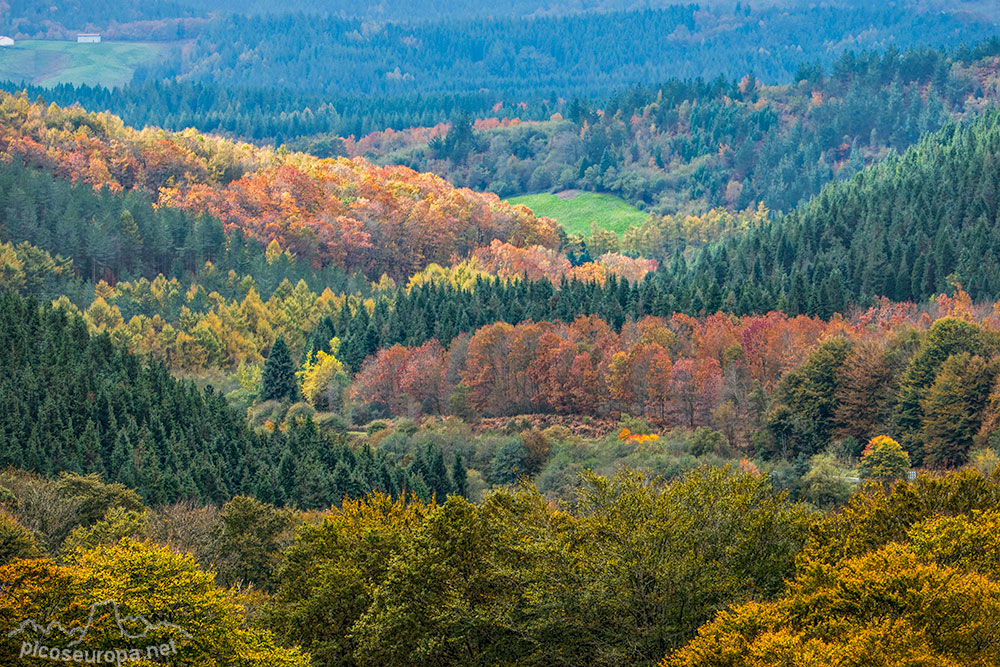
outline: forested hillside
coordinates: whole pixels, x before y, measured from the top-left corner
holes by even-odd
[[[453,188],[440,178],[401,167],[376,167],[363,160],[319,160],[310,156],[263,149],[189,132],[171,135],[155,129],[137,131],[127,127],[116,117],[30,103],[22,96],[5,96],[0,105],[5,120],[0,137],[0,152],[63,180],[86,184],[103,194],[94,196],[21,173],[26,190],[15,186],[17,206],[7,211],[5,241],[33,240],[43,248],[75,258],[88,254],[93,276],[125,249],[128,263],[142,261],[156,271],[170,271],[161,261],[170,239],[184,241],[193,216],[177,218],[177,212],[152,215],[152,204],[218,219],[224,232],[255,238],[265,245],[274,240],[316,266],[334,264],[350,272],[357,269],[374,278],[384,273],[404,278],[431,262],[444,263],[497,239],[519,245],[559,246],[559,239],[553,221],[535,218],[527,209],[503,204],[496,197]],[[195,252],[214,252],[221,242],[218,225],[206,222]],[[143,237],[135,222],[136,213],[157,230]],[[134,214],[118,193],[144,192],[131,200],[138,205]],[[59,217],[41,207],[58,207],[67,214]],[[60,199],[39,196],[49,191],[60,191]],[[125,209],[132,213],[132,222],[121,222]]]
[[[130,123],[182,128],[189,126],[258,141],[284,143],[323,156],[348,154],[444,175],[455,184],[507,195],[570,188],[613,192],[649,211],[660,214],[703,212],[717,206],[737,211],[763,203],[772,210],[791,210],[832,180],[846,178],[894,150],[900,152],[949,121],[969,118],[994,105],[997,98],[997,41],[946,51],[926,49],[846,54],[828,67],[810,64],[799,67],[790,85],[766,85],[755,75],[744,78],[682,81],[624,89],[609,97],[568,99],[543,93],[522,99],[492,92],[330,99],[307,92],[226,87],[213,83],[136,83],[117,93],[99,88],[29,89],[29,94],[62,103],[80,102],[88,109],[112,109]]]
[[[504,100],[500,93],[481,91],[440,95],[406,95],[387,97],[330,96],[282,88],[253,89],[240,85],[221,86],[212,82],[159,80],[146,78],[115,89],[92,85],[27,86],[21,81],[0,83],[2,89],[12,93],[26,91],[30,99],[40,98],[64,106],[78,103],[90,111],[108,111],[122,117],[127,124],[138,127],[149,125],[175,130],[192,127],[205,132],[276,145],[298,143],[316,157],[334,157],[345,154],[344,140],[352,136],[359,138],[388,129],[430,128],[442,124],[463,113],[479,119],[495,115],[530,120],[546,120],[567,107],[565,100],[536,95],[527,98]]]
[[[75,41],[76,33],[89,30],[103,33],[104,37],[119,40],[175,40],[193,37],[207,22],[209,16],[202,5],[181,0],[127,0],[110,2],[106,0],[75,0],[67,2],[45,4],[27,0],[12,0],[0,8],[0,31],[18,39],[50,39]]]
[[[767,86],[751,74],[741,80],[673,81],[659,86],[629,88],[599,103],[574,100],[553,120],[471,128],[466,120],[458,119],[436,138],[416,137],[407,143],[389,131],[346,144],[346,151],[389,163],[401,163],[447,176],[452,182],[505,195],[572,188],[613,192],[639,207],[661,214],[701,212],[716,206],[738,211],[761,203],[773,210],[788,211],[815,194],[828,181],[846,178],[894,150],[900,152],[949,121],[968,118],[996,105],[1000,43],[993,41],[948,53],[926,49],[846,54],[828,69],[820,65],[800,67],[791,85]]]
[[[995,112],[929,136],[920,145],[825,190],[815,201],[771,221],[765,215],[654,219],[621,242],[639,259],[599,250],[598,237],[581,249],[578,241],[563,241],[551,223],[466,191],[449,192],[441,181],[404,170],[377,169],[359,161],[319,161],[187,134],[167,136],[115,128],[111,117],[33,106],[11,96],[6,103],[14,120],[5,143],[10,154],[50,173],[32,170],[16,161],[3,168],[0,183],[10,202],[2,229],[11,257],[11,284],[50,298],[66,293],[86,314],[93,326],[181,368],[259,362],[277,334],[287,338],[298,355],[324,316],[332,323],[311,344],[319,350],[336,334],[348,367],[357,372],[365,356],[398,343],[419,345],[434,337],[442,343],[496,321],[555,320],[570,322],[580,315],[600,314],[617,332],[627,320],[676,312],[753,314],[775,309],[824,317],[873,304],[876,298],[921,302],[960,283],[976,301],[996,299],[1000,289],[990,231],[996,220],[993,163],[1000,119]],[[70,140],[75,127],[98,127],[86,150]],[[385,272],[396,278],[373,286],[353,273],[360,270],[373,280]],[[267,327],[246,312],[268,310]],[[25,241],[53,258],[16,247]],[[489,278],[527,279],[531,282],[497,283]],[[76,282],[61,257],[72,260]],[[124,152],[124,140],[141,151]],[[331,209],[348,211],[331,220]]]
[[[957,281],[977,300],[995,300],[1000,288],[1000,268],[996,263],[998,214],[996,153],[1000,147],[1000,115],[992,112],[965,125],[950,125],[900,156],[894,156],[846,181],[827,187],[818,197],[784,217],[700,251],[690,262],[690,270],[677,261],[671,271],[676,285],[697,284],[708,311],[755,294],[777,300],[788,313],[813,312],[825,317],[877,295],[900,301],[921,300]]]
[[[179,130],[192,126],[204,131],[225,131],[243,139],[291,142],[319,134],[358,138],[375,131],[429,126],[456,119],[462,111],[475,118],[500,117],[543,120],[558,111],[566,115],[567,102],[579,95],[598,108],[625,86],[655,87],[673,78],[733,81],[751,74],[768,86],[789,83],[803,65],[827,67],[847,52],[968,45],[995,35],[996,9],[966,3],[965,11],[908,2],[868,7],[854,3],[817,7],[793,2],[781,7],[742,4],[737,12],[732,6],[681,5],[615,13],[501,18],[491,6],[492,19],[463,18],[455,13],[437,14],[432,21],[414,20],[419,10],[408,4],[409,18],[390,23],[310,14],[218,17],[202,28],[180,27],[180,40],[198,34],[193,48],[182,41],[153,69],[142,67],[120,94],[84,86],[77,90],[31,90],[62,105],[78,101],[91,111],[111,110],[135,126],[154,125]],[[328,136],[314,150],[330,151]],[[22,80],[5,83],[8,90],[18,90]],[[393,11],[384,1],[370,10]]]
[[[831,43],[850,44],[850,48],[956,45],[993,36],[995,26],[989,17],[941,12],[921,12],[902,4],[877,5],[817,6],[804,3],[789,10],[778,9],[704,10],[693,4],[607,14],[589,13],[566,16],[509,19],[489,18],[456,22],[444,20],[410,23],[377,23],[301,14],[241,18],[237,16],[212,23],[197,39],[194,48],[183,54],[180,77],[239,85],[292,87],[330,94],[440,93],[488,89],[519,96],[555,90],[563,97],[578,94],[605,94],[623,86],[678,77],[738,77],[751,72],[771,83],[787,81],[801,64],[819,57],[825,64],[848,49]],[[751,44],[767,43],[771,48],[762,51]]]
[[[82,319],[59,308],[42,307],[4,291],[0,296],[0,362],[5,370],[0,387],[5,407],[0,422],[0,463],[52,476],[57,472],[96,473],[136,488],[147,502],[162,504],[188,499],[219,503],[239,494],[250,494],[269,502],[295,504],[304,507],[326,507],[347,495],[359,497],[372,490],[393,494],[416,489],[406,470],[388,465],[383,455],[347,447],[343,438],[320,433],[310,418],[288,418],[287,428],[256,432],[247,425],[244,415],[230,407],[219,393],[173,379],[162,364],[145,362],[112,343],[106,335],[91,337]]]
[[[14,0],[0,7],[0,32],[52,40],[98,30],[108,39],[159,40],[160,61],[122,88],[1,86],[0,125],[0,665],[55,661],[249,667],[577,665],[950,667],[998,665],[1000,449],[1000,9],[985,0],[898,2],[633,3],[622,0],[379,3],[168,0],[143,4],[82,0],[45,7]],[[565,226],[499,198],[522,193],[550,206]],[[82,57],[93,44],[68,42],[53,48]]]
[[[393,106],[376,110],[373,102],[325,105],[306,115],[291,113],[278,96],[255,93],[250,97],[193,83],[177,89],[149,83],[118,97],[102,90],[62,88],[46,95],[102,106],[114,97],[144,108],[140,122],[158,118],[182,125],[190,122],[252,138],[306,136],[293,143],[322,155],[352,154],[387,163],[401,162],[421,171],[436,171],[458,185],[509,195],[520,192],[576,187],[614,192],[655,215],[649,224],[607,244],[588,238],[594,258],[608,251],[624,251],[669,262],[677,246],[674,228],[705,225],[688,216],[719,216],[714,210],[746,211],[762,204],[772,211],[788,211],[817,193],[826,182],[844,179],[896,152],[902,152],[925,134],[951,122],[970,118],[994,106],[999,88],[996,40],[949,53],[928,49],[844,56],[826,73],[822,68],[802,67],[792,86],[764,86],[751,77],[739,82],[675,82],[654,88],[626,90],[597,106],[581,100],[543,105],[544,114],[561,110],[565,119],[541,121],[461,121],[402,132],[380,132],[345,141],[325,129],[331,124],[342,134],[364,127],[406,126],[447,119],[431,96],[420,101],[397,97]],[[531,120],[538,108],[519,109],[512,105],[490,110],[489,97],[443,98],[472,117],[508,113]],[[205,119],[196,111],[200,103],[231,110]],[[191,208],[196,212],[219,210],[208,202]],[[157,115],[156,109],[178,109],[170,117]],[[229,167],[234,176],[246,172],[247,166]],[[410,266],[411,272],[423,268],[418,260]],[[382,272],[389,262],[376,259]],[[433,261],[448,259],[439,253]]]

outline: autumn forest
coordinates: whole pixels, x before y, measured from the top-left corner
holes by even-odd
[[[861,3],[856,0],[680,3],[615,0],[411,3],[126,1],[83,0],[49,8],[14,0],[1,8],[0,148],[0,664],[90,663],[216,667],[643,665],[665,667],[1000,665],[1000,109],[1000,12],[990,1]]]

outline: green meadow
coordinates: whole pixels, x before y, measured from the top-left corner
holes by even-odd
[[[609,194],[575,191],[565,191],[557,194],[546,193],[513,197],[506,200],[513,204],[522,204],[531,209],[536,215],[549,217],[557,221],[570,234],[590,235],[592,224],[596,223],[598,228],[613,231],[620,235],[629,227],[641,224],[648,218],[648,214],[643,212],[619,198]]]
[[[168,46],[164,44],[129,42],[105,42],[93,44],[83,44],[67,41],[27,40],[15,42],[14,46],[0,48],[0,80],[6,80],[44,86],[53,86],[65,83],[77,85],[83,84],[113,87],[129,82],[138,66],[156,60]]]

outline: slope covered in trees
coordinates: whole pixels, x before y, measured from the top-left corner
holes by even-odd
[[[288,419],[286,429],[251,429],[243,414],[229,406],[220,393],[174,379],[160,363],[143,361],[110,342],[106,335],[91,337],[82,320],[57,308],[39,306],[5,291],[0,296],[0,364],[5,369],[0,385],[4,409],[0,418],[0,465],[19,467],[50,475],[60,471],[93,472],[137,488],[149,502],[166,503],[189,497],[218,503],[244,492],[267,501],[311,507],[329,506],[347,496],[360,496],[372,489],[398,495],[404,488],[428,490],[423,481],[418,485],[407,470],[388,467],[385,458],[366,449],[355,452],[338,437],[321,434],[311,419]]]
[[[613,192],[655,213],[698,212],[721,205],[735,211],[762,203],[771,210],[788,211],[813,195],[828,181],[846,178],[894,150],[900,152],[949,120],[968,118],[997,104],[997,41],[993,41],[951,51],[889,49],[883,54],[849,52],[828,67],[813,65],[800,67],[790,85],[764,85],[756,78],[679,81],[625,89],[600,102],[577,99],[559,110],[562,116],[550,121],[507,124],[492,128],[481,122],[470,128],[462,118],[454,118],[447,135],[400,144],[390,132],[347,143],[348,152],[445,175],[454,183],[507,195],[572,188]]]
[[[901,51],[894,45],[884,53],[850,51],[835,61],[814,57],[797,66],[791,85],[764,85],[757,70],[742,78],[671,80],[659,85],[642,84],[612,94],[587,92],[571,102],[565,88],[554,94],[548,87],[516,96],[486,89],[416,93],[402,89],[372,98],[341,93],[332,99],[311,89],[291,90],[288,81],[274,87],[249,87],[242,78],[224,86],[214,79],[145,80],[118,91],[87,87],[30,88],[29,94],[64,104],[79,102],[91,110],[108,109],[133,124],[182,129],[190,126],[251,140],[281,143],[325,157],[347,154],[438,173],[457,185],[509,195],[572,187],[613,192],[656,214],[702,212],[715,206],[738,210],[764,203],[769,209],[786,211],[809,198],[830,180],[846,178],[895,150],[899,152],[948,121],[966,119],[996,104],[998,45],[994,40],[942,51],[922,47]],[[657,249],[633,242],[627,248],[648,254]],[[20,91],[20,83],[7,84],[6,90]]]
[[[562,242],[550,222],[467,191],[452,190],[439,179],[398,168],[374,168],[361,161],[323,161],[185,133],[177,135],[130,131],[112,117],[36,105],[11,95],[3,101],[8,118],[3,145],[12,161],[0,169],[0,189],[8,200],[0,238],[15,245],[27,241],[53,257],[10,246],[12,285],[52,298],[64,292],[85,311],[93,327],[181,367],[256,362],[280,334],[298,355],[313,328],[327,315],[333,319],[312,345],[319,350],[338,335],[348,367],[356,371],[366,355],[401,342],[418,346],[433,336],[444,342],[500,319],[515,324],[525,319],[571,321],[579,315],[599,314],[617,331],[628,318],[723,311],[744,315],[776,309],[827,316],[872,303],[879,296],[922,302],[959,280],[976,301],[996,298],[1000,285],[990,234],[996,220],[993,163],[1000,121],[995,113],[930,136],[919,146],[824,192],[801,209],[768,223],[766,211],[669,218],[641,229],[625,241],[649,247],[662,263],[609,253],[592,258],[618,241],[594,236],[588,246]],[[343,309],[346,294],[373,295],[371,284],[348,277],[352,271],[412,280],[405,290],[385,281],[375,289],[387,300]],[[546,282],[503,285],[484,280],[488,274]],[[71,260],[83,284],[68,280],[61,256]],[[428,262],[448,263],[465,252],[473,259],[441,270]],[[31,272],[61,276],[44,288],[49,277],[26,279]],[[281,286],[277,302],[262,308]],[[110,283],[91,292],[101,278]]]
[[[740,302],[748,292],[770,296],[759,303],[776,303],[789,313],[812,312],[825,317],[844,310],[849,303],[862,303],[876,295],[900,301],[920,301],[958,281],[976,301],[994,299],[1000,292],[1000,270],[996,232],[1000,211],[995,193],[998,178],[996,158],[1000,145],[1000,114],[993,111],[969,123],[948,126],[900,156],[893,156],[844,182],[831,185],[809,203],[779,219],[699,251],[686,266],[676,260],[668,274],[680,289],[686,283],[696,287],[709,310]]]
[[[54,87],[26,86],[22,81],[0,82],[0,88],[11,93],[25,91],[31,99],[41,98],[63,106],[78,104],[91,111],[107,111],[119,116],[128,124],[136,127],[155,126],[177,131],[192,127],[204,132],[226,135],[250,141],[294,146],[319,157],[334,157],[344,154],[344,139],[353,136],[360,138],[386,129],[403,130],[416,127],[433,127],[463,113],[476,118],[495,116],[544,121],[555,113],[566,110],[567,102],[558,96],[550,99],[551,91],[517,99],[504,99],[501,93],[482,91],[437,95],[410,94],[387,97],[330,96],[283,87],[249,88],[242,84],[223,85],[210,81],[180,81],[142,78],[120,88],[109,89],[101,86],[60,84]]]
[[[413,21],[413,13],[393,24],[308,15],[220,18],[212,22],[194,49],[177,49],[164,57],[161,70],[138,69],[133,83],[117,91],[86,87],[29,90],[61,105],[79,102],[92,111],[109,110],[136,126],[154,125],[179,130],[192,126],[206,132],[226,132],[243,139],[285,143],[327,156],[339,149],[339,139],[385,130],[437,125],[465,113],[474,118],[505,117],[544,121],[557,111],[567,116],[567,101],[577,94],[599,108],[618,104],[606,97],[628,85],[646,86],[676,78],[709,80],[718,75],[733,83],[749,73],[772,85],[790,82],[802,64],[828,66],[846,51],[970,44],[993,35],[996,10],[979,11],[965,3],[964,11],[905,2],[875,8],[833,5],[821,8],[794,2],[780,8],[757,5],[740,7],[658,8],[615,14],[497,18],[498,7],[489,7],[494,19],[462,19],[454,12],[437,13],[433,22]],[[589,52],[575,36],[579,30],[608,45]],[[6,90],[20,90],[21,80],[5,83]],[[747,48],[748,43],[767,45],[765,49]],[[389,10],[383,1],[371,11]],[[678,23],[676,15],[695,18]],[[655,89],[643,105],[655,100]]]
[[[906,3],[870,6],[853,3],[843,6],[803,3],[787,8],[757,8],[745,3],[737,13],[731,7],[710,9],[691,4],[617,12],[517,18],[441,19],[408,23],[386,23],[303,14],[251,17],[231,16],[211,24],[183,54],[180,77],[256,87],[284,86],[336,95],[461,92],[486,88],[518,96],[556,89],[562,96],[604,94],[627,85],[678,78],[738,77],[751,72],[772,83],[787,81],[801,64],[817,59],[828,62],[850,48],[881,48],[892,42],[901,49],[916,44],[934,46],[970,43],[993,35],[995,17],[924,9]],[[164,63],[171,77],[176,71],[175,63]]]
[[[899,156],[894,156],[844,182],[828,186],[818,197],[791,213],[769,222],[760,222],[695,251],[683,253],[684,242],[677,245],[670,260],[637,284],[610,283],[603,287],[572,284],[561,288],[556,299],[546,291],[533,293],[527,289],[506,305],[500,318],[515,323],[525,318],[571,321],[576,314],[598,313],[618,329],[626,318],[682,312],[693,315],[721,311],[739,314],[761,313],[776,308],[792,315],[807,313],[826,318],[875,303],[877,296],[897,301],[922,302],[960,282],[974,301],[994,301],[1000,294],[1000,267],[996,263],[998,208],[994,192],[998,178],[995,157],[1000,139],[1000,114],[992,112],[964,125],[950,125]],[[389,344],[411,339],[415,332],[446,328],[454,321],[476,323],[482,308],[468,309],[465,295],[454,295],[454,315],[440,316],[435,295],[425,296],[424,327],[407,327],[405,336],[395,335],[396,328],[383,330],[391,315],[387,311],[369,338]],[[333,332],[346,341],[352,328],[360,336],[369,326],[367,319],[353,327],[347,323]]]
[[[126,0],[111,2],[107,0],[81,0],[47,5],[27,0],[12,0],[0,8],[0,31],[17,39],[54,39],[75,41],[77,33],[90,30],[103,33],[104,38],[132,40],[173,40],[193,36],[207,20],[206,8],[180,0],[154,0],[150,1]]]
[[[176,122],[190,116],[264,137],[294,136],[327,154],[391,153],[487,187],[613,187],[660,213],[622,237],[596,227],[589,238],[566,235],[549,220],[405,167],[292,153],[184,131],[132,130],[119,118],[0,95],[0,664],[15,664],[26,650],[8,634],[23,618],[74,626],[96,608],[88,649],[112,647],[125,634],[100,602],[194,630],[179,660],[209,667],[375,665],[769,665],[773,664],[988,665],[999,661],[1000,328],[997,164],[1000,142],[996,43],[950,53],[927,50],[844,57],[827,73],[808,66],[786,87],[767,87],[755,79],[678,82],[617,94],[600,108],[543,87],[584,91],[649,77],[686,49],[699,71],[763,64],[762,79],[802,62],[811,48],[825,62],[849,43],[978,35],[992,14],[941,12],[943,0],[884,6],[672,7],[597,16],[572,10],[618,8],[620,0],[584,0],[542,17],[481,19],[482,2],[467,3],[464,19],[395,24],[313,14],[217,17],[187,52],[185,82],[136,84]],[[216,0],[189,11],[186,2],[109,7],[109,16],[157,31],[200,25],[199,11],[235,4]],[[329,128],[439,120],[450,99],[495,116],[340,141]],[[104,0],[42,10],[12,1],[25,30],[63,31]],[[402,95],[391,105],[340,100],[310,111],[332,69],[346,86]],[[478,84],[546,98],[537,108],[448,88]],[[342,14],[394,15],[402,6],[389,1]],[[245,64],[250,85],[298,88],[227,90]],[[436,93],[406,110],[419,90]]]
[[[172,135],[153,129],[138,131],[128,128],[117,117],[30,103],[22,96],[4,96],[0,104],[4,119],[0,131],[0,154],[49,172],[57,178],[104,189],[103,196],[88,197],[14,170],[18,184],[8,184],[18,204],[4,238],[17,243],[36,233],[40,247],[75,257],[86,234],[92,234],[104,253],[115,255],[129,247],[127,262],[149,258],[145,245],[154,253],[198,230],[177,230],[193,221],[175,213],[151,214],[150,206],[176,209],[219,219],[224,230],[264,242],[277,241],[314,266],[332,265],[376,277],[384,273],[405,278],[431,262],[444,263],[497,239],[521,246],[535,244],[558,248],[559,240],[553,221],[535,218],[527,209],[502,204],[496,197],[453,188],[437,176],[416,173],[404,167],[376,167],[363,160],[320,160],[301,154],[288,154],[186,132]],[[136,224],[121,221],[129,200],[115,199],[114,192],[145,192],[135,200],[157,232],[147,239],[137,236]],[[210,254],[222,243],[217,224],[207,221],[194,237]],[[102,215],[87,233],[82,227],[77,201]],[[60,192],[62,198],[41,198],[46,190]],[[92,264],[92,279],[101,267],[96,257]],[[64,233],[55,229],[57,224],[70,225]],[[39,218],[48,231],[34,228]],[[55,209],[66,210],[67,216],[55,216]],[[167,270],[163,263],[153,270]]]

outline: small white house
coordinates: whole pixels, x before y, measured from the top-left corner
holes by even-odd
[[[99,43],[101,40],[101,35],[97,33],[81,33],[77,35],[77,43]]]
[[[14,45],[14,40],[7,36],[0,36],[0,47],[5,47]]]

